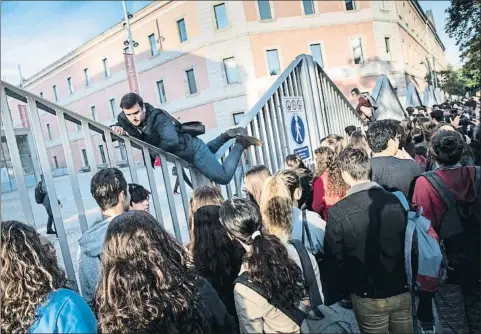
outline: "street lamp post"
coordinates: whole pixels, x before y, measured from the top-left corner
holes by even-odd
[[[138,44],[132,38],[132,33],[130,28],[130,24],[129,20],[131,16],[127,11],[125,0],[122,0],[123,9],[124,13],[124,26],[127,30],[127,40],[126,42],[128,43],[129,51],[132,55],[135,69],[135,74],[137,81],[139,93],[141,96],[141,92],[140,81],[137,69],[135,58],[135,54],[134,49]]]

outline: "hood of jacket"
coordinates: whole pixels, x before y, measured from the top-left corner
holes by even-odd
[[[96,257],[100,256],[103,252],[103,248],[104,242],[105,237],[108,226],[111,219],[104,219],[93,224],[82,236],[78,241],[81,251],[84,254],[91,257]]]
[[[474,166],[465,166],[467,167],[445,168],[436,169],[436,173],[441,177],[442,181],[446,184],[453,194],[456,199],[460,202],[471,202],[477,198],[479,190],[481,189],[477,189],[475,180],[476,176],[476,170]]]

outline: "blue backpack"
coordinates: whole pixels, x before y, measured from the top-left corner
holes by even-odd
[[[447,260],[444,252],[437,240],[428,233],[432,223],[422,215],[422,206],[417,212],[411,210],[407,200],[402,192],[397,191],[392,193],[397,196],[407,213],[407,224],[405,236],[405,245],[404,249],[405,257],[405,267],[407,279],[410,290],[414,293],[420,291],[435,292],[446,279],[447,273]]]

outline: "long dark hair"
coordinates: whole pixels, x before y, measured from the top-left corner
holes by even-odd
[[[64,272],[59,268],[54,252],[49,251],[41,242],[38,234],[33,227],[17,221],[3,221],[1,225],[1,330],[7,333],[25,333],[36,320],[35,314],[37,307],[44,302],[47,296],[53,291],[66,286],[68,282]]]
[[[245,252],[242,246],[236,241],[230,239],[226,230],[219,220],[219,214],[220,206],[211,206],[200,207],[194,215],[194,238],[191,244],[191,250],[194,264],[199,274],[211,282],[212,286],[216,289],[220,297],[228,309],[235,314],[235,307],[233,295],[232,285],[238,274],[242,263],[242,258]]]
[[[246,264],[251,278],[254,282],[263,285],[269,300],[281,300],[284,302],[289,302],[293,307],[297,307],[304,296],[305,287],[303,281],[302,271],[295,262],[288,257],[288,253],[286,248],[276,236],[271,235],[261,234],[252,238],[253,232],[260,232],[262,229],[262,219],[258,207],[250,201],[245,199],[236,198],[225,202],[220,209],[220,221],[226,228],[230,235],[247,245],[251,246],[251,250],[243,257]]]
[[[204,305],[200,295],[194,285],[196,278],[195,270],[185,249],[173,239],[149,213],[141,211],[131,211],[123,214],[113,219],[107,230],[102,261],[102,267],[96,295],[96,310],[100,332],[125,332],[200,333],[209,332],[209,326],[203,315],[202,309]]]

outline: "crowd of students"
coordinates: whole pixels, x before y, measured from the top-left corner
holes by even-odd
[[[255,333],[305,332],[304,319],[322,321],[309,313],[322,304],[334,312],[325,314],[330,319],[339,312],[339,305],[353,310],[356,321],[345,327],[329,327],[326,333],[348,328],[365,333],[408,333],[419,327],[424,332],[434,332],[480,333],[480,228],[481,222],[480,149],[479,101],[469,100],[459,109],[450,104],[436,105],[430,113],[422,108],[408,110],[412,118],[405,121],[383,120],[371,122],[366,131],[349,125],[344,136],[331,134],[319,142],[312,172],[298,156],[287,156],[285,169],[272,174],[266,166],[254,166],[245,175],[243,188],[247,197],[225,200],[218,187],[211,185],[195,189],[190,200],[188,225],[190,242],[181,246],[148,212],[149,192],[140,185],[128,184],[120,170],[109,168],[99,171],[91,180],[91,194],[101,209],[104,219],[93,224],[79,239],[78,267],[80,295],[75,292],[57,262],[54,249],[31,226],[15,221],[1,222],[2,267],[1,272],[2,330],[6,332],[64,332]],[[405,240],[407,214],[395,192],[401,192],[414,207],[422,207],[422,215],[432,223],[430,232],[444,247],[449,264],[448,278],[437,291],[425,296],[414,296],[409,287],[405,267]],[[445,229],[456,220],[462,221],[462,228],[446,238]],[[412,298],[418,300],[418,311],[413,315]],[[443,112],[443,119],[438,119],[439,111]]]

